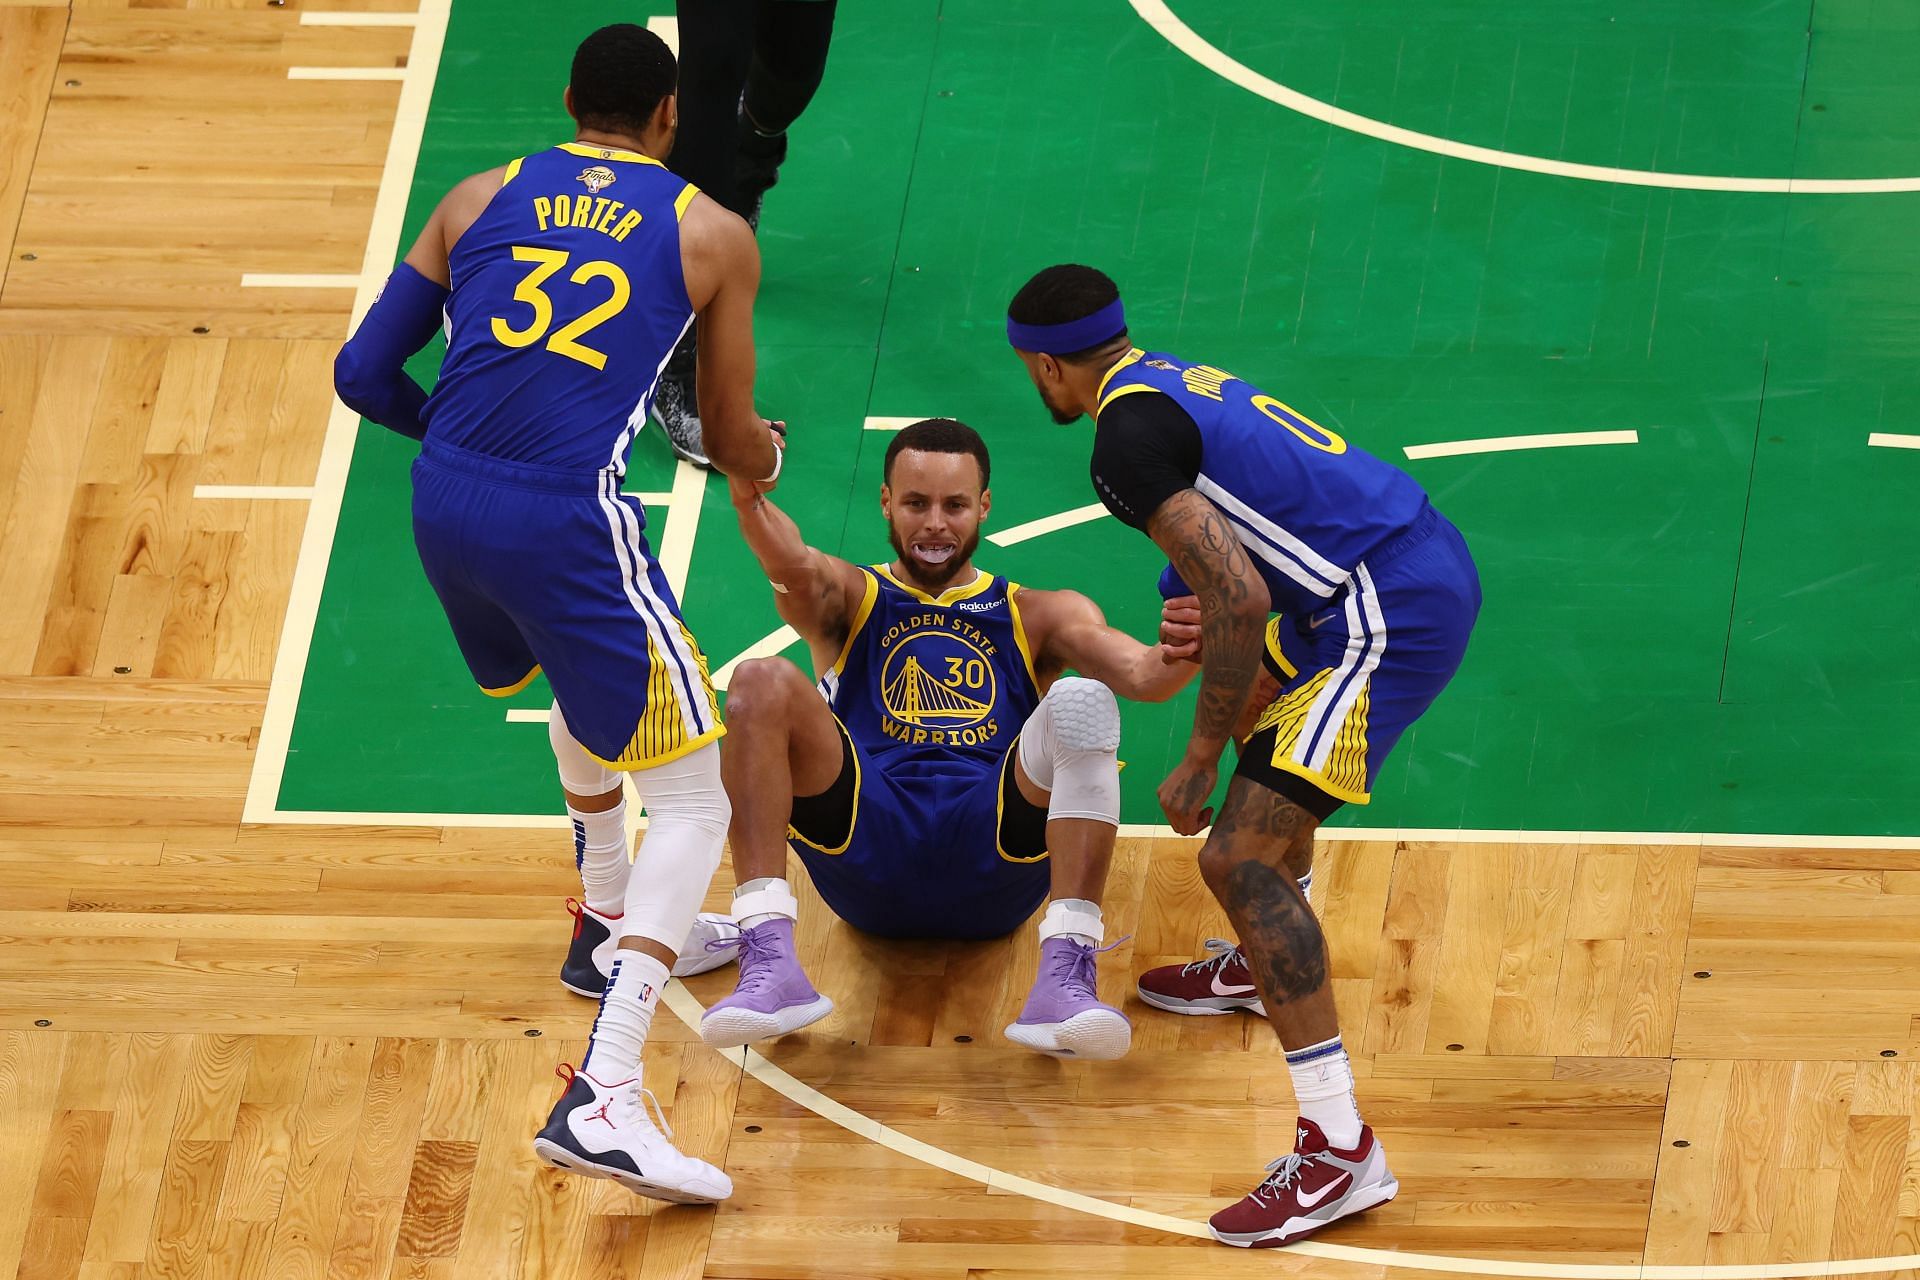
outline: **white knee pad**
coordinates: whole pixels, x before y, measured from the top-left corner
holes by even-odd
[[[1021,731],[1018,761],[1031,780],[1049,792],[1048,818],[1083,818],[1118,825],[1120,810],[1117,753],[1120,734],[1120,719],[1115,695],[1102,683],[1087,678],[1065,677],[1056,681]]]
[[[720,861],[731,815],[731,807],[721,783],[718,744],[709,743],[679,759],[631,774],[649,821],[637,851],[626,899],[623,934],[644,936],[676,951],[686,938]]]
[[[619,774],[591,756],[572,734],[557,701],[552,706],[549,722],[549,736],[562,786],[570,793],[581,796],[599,796],[619,786]]]

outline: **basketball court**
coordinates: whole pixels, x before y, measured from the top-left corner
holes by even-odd
[[[778,499],[817,546],[859,562],[890,557],[876,497],[889,433],[933,414],[977,426],[995,453],[984,567],[1035,587],[1075,586],[1142,638],[1159,615],[1153,547],[1091,505],[1088,426],[1052,426],[1000,330],[1008,296],[1039,265],[1082,260],[1116,276],[1137,341],[1238,372],[1421,481],[1474,547],[1487,600],[1463,673],[1399,746],[1368,807],[1340,812],[1320,847],[1317,893],[1363,1108],[1393,1157],[1401,1196],[1294,1249],[1249,1255],[1208,1245],[1204,1219],[1292,1141],[1292,1094],[1274,1038],[1253,1018],[1176,1019],[1138,1004],[1132,978],[1228,934],[1182,840],[1164,828],[1152,791],[1183,746],[1193,700],[1124,708],[1125,808],[1100,989],[1135,1019],[1134,1051],[1119,1063],[1058,1064],[1007,1045],[1038,942],[892,944],[854,934],[808,896],[801,952],[835,1014],[758,1052],[713,1053],[689,1029],[732,970],[673,986],[647,1074],[683,1146],[726,1166],[738,1190],[718,1211],[665,1208],[540,1167],[526,1148],[593,1016],[554,982],[574,879],[537,682],[501,701],[472,688],[410,544],[406,442],[331,401],[329,360],[441,193],[460,177],[567,137],[558,98],[577,39],[600,22],[645,20],[672,39],[672,14],[589,2],[555,16],[501,0],[0,4],[0,80],[19,86],[0,125],[0,740],[0,1276],[677,1277],[1408,1274],[1698,1278],[1920,1274],[1920,752],[1914,511],[1920,508],[1920,249],[1920,14],[1869,0],[1791,5],[1280,8],[1250,0],[842,0],[825,86],[801,123],[762,225],[759,406],[792,430]],[[723,481],[678,463],[649,429],[627,476],[720,684],[745,656],[803,655],[734,528]]]

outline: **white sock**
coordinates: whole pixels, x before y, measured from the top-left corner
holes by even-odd
[[[1039,931],[1042,942],[1054,937],[1067,937],[1087,947],[1099,947],[1102,943],[1104,935],[1101,905],[1090,900],[1078,899],[1054,899],[1041,919]]]
[[[586,905],[602,916],[617,918],[622,916],[631,865],[628,857],[625,821],[626,802],[624,794],[612,809],[595,813],[582,812],[568,805],[567,810],[573,825],[577,867],[580,873]]]
[[[791,919],[796,918],[784,911],[761,911],[743,916],[739,914],[739,903],[750,895],[766,891],[792,899],[791,885],[782,877],[759,877],[739,885],[734,892],[735,914],[736,922],[742,930],[754,928],[771,920],[782,918]]]
[[[639,1076],[643,1049],[654,1013],[669,976],[667,965],[637,950],[621,949],[616,954],[611,979],[603,997],[581,1069],[603,1085],[617,1084]]]
[[[1311,870],[1299,878],[1298,883],[1302,894],[1311,909],[1315,906],[1311,895],[1311,888],[1313,880],[1313,874]]]
[[[1360,1140],[1362,1124],[1354,1094],[1354,1084],[1349,1058],[1338,1035],[1328,1040],[1287,1052],[1286,1057],[1295,1088],[1299,1114],[1319,1127],[1332,1147],[1343,1150],[1352,1149]]]

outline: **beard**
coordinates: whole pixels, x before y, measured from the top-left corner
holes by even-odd
[[[889,541],[895,551],[909,581],[917,587],[930,592],[937,592],[952,583],[962,570],[969,566],[980,541],[978,528],[965,540],[956,543],[955,550],[945,563],[937,566],[925,564],[913,556],[896,528],[889,522]]]
[[[1051,400],[1043,387],[1035,387],[1043,404],[1056,424],[1064,426],[1074,424],[1083,414],[1078,411],[1069,411],[1058,406]]]

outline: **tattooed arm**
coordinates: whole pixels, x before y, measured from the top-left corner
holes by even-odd
[[[1195,489],[1185,489],[1164,501],[1148,520],[1147,530],[1200,600],[1202,640],[1202,682],[1185,759],[1161,787],[1161,804],[1175,830],[1187,835],[1199,831],[1211,820],[1211,811],[1202,807],[1213,789],[1219,758],[1241,715],[1260,671],[1264,632],[1271,596],[1230,525],[1215,506]]]

